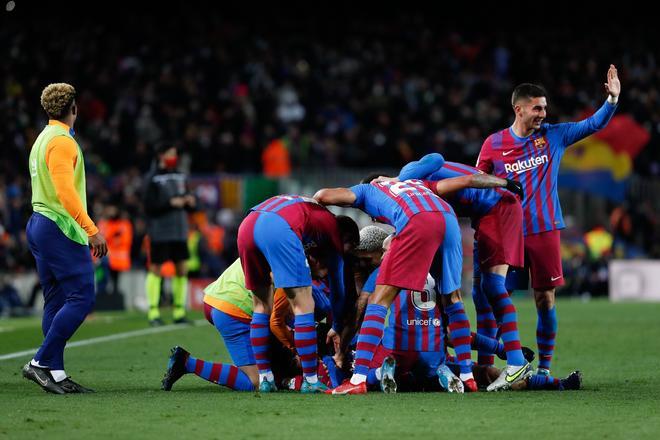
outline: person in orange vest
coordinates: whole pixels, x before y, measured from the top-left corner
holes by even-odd
[[[277,178],[288,177],[291,172],[291,165],[289,152],[285,144],[282,139],[277,138],[272,140],[265,148],[262,154],[262,162],[263,172],[266,177]]]
[[[126,213],[122,213],[117,205],[113,203],[106,207],[104,219],[100,221],[98,225],[99,229],[106,238],[108,246],[108,261],[113,288],[112,295],[119,295],[118,284],[119,273],[130,270],[131,266],[131,249],[133,237],[133,227],[131,222],[127,217]]]

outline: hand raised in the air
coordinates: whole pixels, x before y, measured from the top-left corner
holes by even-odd
[[[617,70],[615,66],[611,64],[607,73],[607,81],[605,84],[606,91],[613,97],[615,98],[619,96],[621,90],[621,86]]]

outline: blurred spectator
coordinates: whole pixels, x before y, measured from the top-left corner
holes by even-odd
[[[133,226],[126,213],[121,211],[119,207],[114,202],[106,205],[104,217],[98,223],[99,229],[106,239],[108,248],[108,255],[107,255],[110,278],[113,286],[111,294],[115,295],[119,295],[119,273],[127,271],[131,268],[131,252],[133,236]]]

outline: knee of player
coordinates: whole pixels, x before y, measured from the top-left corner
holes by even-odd
[[[536,305],[537,309],[542,310],[549,310],[553,308],[555,304],[555,289],[548,289],[546,290],[536,290],[534,293]]]

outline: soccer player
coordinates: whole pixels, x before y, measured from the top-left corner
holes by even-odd
[[[507,355],[507,367],[500,378],[489,386],[488,391],[495,391],[509,388],[512,384],[531,373],[531,366],[523,357],[517,325],[517,313],[506,288],[505,281],[509,266],[524,267],[524,256],[522,222],[522,210],[520,202],[512,193],[501,188],[474,188],[473,181],[480,179],[481,171],[473,167],[454,162],[446,162],[439,153],[425,155],[421,160],[407,164],[400,172],[397,180],[418,179],[438,181],[434,189],[450,203],[459,216],[470,216],[475,232],[475,250],[473,288],[473,299],[477,313],[477,332],[494,339],[498,330],[493,311],[501,324],[500,329]],[[480,351],[478,359],[480,365],[494,365],[493,353]],[[517,182],[506,181],[507,186],[516,192],[520,188]]]
[[[273,299],[270,273],[272,272],[274,288],[284,288],[294,313],[295,345],[301,360],[305,380],[301,388],[302,392],[323,392],[326,387],[317,380],[317,364],[316,335],[314,329],[314,302],[312,296],[312,280],[306,252],[318,259],[323,260],[329,271],[329,282],[332,294],[332,304],[335,330],[340,332],[343,324],[343,314],[345,291],[343,254],[351,250],[359,242],[359,231],[354,221],[346,216],[335,216],[328,210],[312,199],[295,195],[279,195],[271,198],[252,208],[239,227],[237,243],[240,258],[246,280],[246,287],[253,292],[254,308],[251,324],[251,341],[259,371],[260,391],[268,392],[276,389],[267,353],[268,347],[269,321]]]
[[[514,391],[523,391],[527,390],[536,391],[552,390],[556,391],[575,390],[579,390],[582,385],[582,373],[578,370],[571,372],[566,378],[556,378],[552,376],[543,374],[534,374],[518,381],[509,388]],[[501,370],[493,366],[484,366],[475,364],[473,368],[474,376],[480,388],[486,388],[498,378],[501,376]],[[448,368],[453,371],[458,371],[458,366],[454,363],[447,361]]]
[[[605,127],[615,112],[621,88],[616,67],[610,64],[605,85],[609,97],[594,115],[580,122],[552,124],[543,123],[546,117],[547,103],[545,90],[540,86],[532,84],[521,84],[514,89],[511,102],[516,117],[512,126],[491,135],[484,142],[477,163],[477,169],[501,177],[519,180],[524,188],[525,198],[522,203],[525,258],[525,266],[530,274],[538,314],[537,329],[537,342],[539,354],[538,373],[549,374],[554,349],[557,326],[555,303],[555,288],[564,284],[560,252],[560,232],[565,226],[557,193],[557,177],[562,156],[567,147]]]
[[[425,383],[432,378],[437,379],[442,387],[448,391],[462,393],[464,390],[462,382],[450,371],[444,367],[444,350],[442,316],[436,300],[436,282],[429,273],[423,291],[416,292],[403,290],[398,294],[389,309],[389,317],[382,341],[372,360],[367,378],[368,386],[379,384],[384,393],[395,393],[397,389],[397,377],[411,375],[413,370],[420,371],[424,377],[418,377],[420,383]],[[374,292],[379,271],[378,266],[368,278],[361,292],[369,296]],[[393,236],[388,236],[382,243],[383,257],[388,252]]]
[[[218,279],[204,289],[204,310],[206,318],[219,332],[232,359],[233,365],[210,362],[195,358],[186,350],[178,346],[173,348],[165,377],[162,382],[162,389],[169,391],[177,380],[185,374],[192,373],[208,381],[237,390],[247,391],[254,390],[258,383],[258,372],[250,341],[250,323],[252,315],[252,294],[245,286],[245,279],[239,258],[227,268]]]
[[[64,351],[67,340],[75,333],[93,307],[95,300],[94,273],[90,251],[99,259],[107,253],[107,243],[87,213],[85,169],[82,151],[74,137],[73,127],[77,117],[76,92],[73,86],[65,83],[55,83],[47,86],[41,93],[41,104],[49,118],[48,124],[36,139],[30,151],[29,168],[31,179],[33,213],[27,225],[28,244],[35,259],[39,278],[44,294],[44,312],[42,320],[43,342],[33,359],[23,367],[23,376],[41,386],[45,391],[56,394],[75,393],[88,393],[94,391],[71,380],[64,371]]]
[[[144,204],[148,222],[148,230],[151,246],[151,259],[145,283],[145,289],[149,305],[148,320],[152,326],[162,325],[159,308],[162,280],[160,273],[162,264],[171,260],[175,266],[175,275],[172,279],[173,317],[175,323],[180,324],[187,323],[185,306],[188,282],[186,265],[189,255],[187,243],[188,231],[187,211],[196,207],[196,198],[188,192],[185,175],[177,171],[178,155],[176,147],[170,143],[161,143],[157,148],[158,157],[154,168],[145,179]]]
[[[222,337],[233,364],[206,361],[194,357],[186,350],[178,345],[172,348],[167,370],[162,381],[162,390],[170,391],[175,382],[186,374],[193,374],[210,382],[239,391],[254,391],[259,385],[259,374],[250,340],[250,324],[253,313],[253,305],[252,292],[245,287],[245,279],[240,260],[238,259],[227,268],[218,279],[204,289],[204,310],[206,319],[213,325]],[[283,376],[292,362],[284,362],[284,358],[293,361],[296,355],[293,342],[286,339],[281,347],[270,347],[278,350],[280,361],[274,364],[275,375]],[[328,313],[330,309],[329,299],[318,289],[314,289],[315,312],[320,316]],[[285,307],[274,311],[284,315],[289,311],[288,302]],[[285,315],[276,318],[286,319]],[[278,294],[275,301],[279,300]],[[284,355],[285,351],[289,356]]]
[[[469,321],[465,313],[459,290],[461,273],[462,253],[460,230],[452,208],[420,181],[390,182],[371,182],[378,174],[365,178],[364,183],[348,188],[322,189],[315,194],[314,198],[324,205],[350,206],[361,209],[376,220],[394,226],[396,233],[389,251],[383,259],[374,292],[370,297],[358,338],[354,372],[351,379],[333,390],[332,394],[363,394],[367,392],[366,379],[370,364],[383,335],[384,323],[388,309],[401,289],[422,291],[434,257],[439,252],[442,257],[442,275],[441,290],[450,322],[450,335],[461,364],[461,380],[468,382],[471,389],[476,389],[471,369]]]

